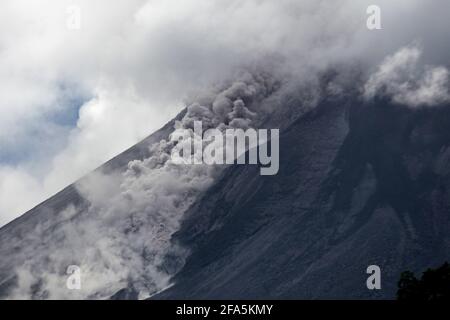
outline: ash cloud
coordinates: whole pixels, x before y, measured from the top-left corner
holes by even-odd
[[[50,237],[40,228],[33,233],[33,237],[44,237],[39,242],[45,247],[40,250],[41,256],[31,263],[27,261],[16,270],[18,282],[9,297],[16,298],[107,298],[126,286],[138,292],[141,299],[145,298],[169,286],[171,277],[177,271],[177,267],[167,268],[165,258],[170,254],[180,268],[189,249],[178,247],[171,242],[171,235],[178,230],[183,214],[204,191],[213,184],[224,168],[223,166],[211,166],[206,164],[192,165],[175,164],[169,155],[178,142],[170,137],[151,146],[149,159],[130,161],[124,173],[105,174],[96,172],[77,184],[77,189],[90,205],[81,208],[69,207],[58,216],[59,223]],[[267,78],[244,73],[241,77],[215,96],[211,94],[188,106],[186,114],[173,128],[174,132],[179,129],[193,130],[193,121],[201,121],[207,126],[224,131],[229,128],[245,128],[258,123],[259,106],[274,90]],[[62,270],[72,264],[80,266],[82,273],[82,290],[74,292],[65,289],[64,281],[67,277]],[[228,100],[227,108],[217,108],[217,101]],[[54,241],[58,235],[62,237],[61,241]]]
[[[0,224],[5,224],[151,133],[176,115],[184,106],[185,96],[196,96],[199,91],[213,90],[214,84],[233,79],[234,75],[244,67],[264,68],[280,81],[294,87],[298,81],[311,84],[317,81],[317,74],[331,67],[344,69],[357,66],[368,77],[385,57],[417,39],[422,42],[424,49],[420,63],[431,65],[447,65],[450,48],[447,38],[448,20],[446,14],[450,9],[448,1],[433,0],[425,2],[421,0],[377,1],[381,9],[382,30],[370,31],[366,29],[366,8],[374,2],[343,0],[339,1],[295,0],[269,1],[219,1],[191,0],[182,2],[134,0],[112,5],[106,0],[89,1],[45,0],[31,3],[25,0],[5,0],[0,13],[0,102],[0,150],[4,153],[24,154],[23,149],[30,145],[39,145],[40,153],[19,159],[14,163],[4,164],[1,160],[9,155],[0,154]],[[55,123],[50,115],[56,112],[63,114],[70,109],[68,101],[80,101],[77,122],[69,126]],[[66,8],[78,4],[82,14],[82,24],[79,32],[66,29]],[[434,84],[445,79],[443,69],[429,73],[422,86],[426,89],[417,93],[420,99],[435,92]],[[45,128],[45,140],[29,128]],[[228,108],[226,99],[222,98],[214,108]],[[11,179],[16,183],[6,185]]]
[[[378,95],[389,97],[393,102],[414,108],[419,107],[427,107],[445,104],[450,101],[450,95],[449,70],[444,66],[436,66],[426,65],[424,66],[419,63],[422,53],[422,49],[416,45],[411,45],[401,49],[383,60],[378,69],[369,79],[365,85],[364,90],[364,95],[366,99],[371,99]]]

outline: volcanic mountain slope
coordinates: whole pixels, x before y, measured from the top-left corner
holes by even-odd
[[[181,298],[209,299],[214,298],[242,299],[280,298],[394,298],[400,273],[406,269],[418,271],[440,264],[450,257],[450,116],[444,107],[432,109],[413,110],[391,104],[387,101],[379,100],[369,104],[352,100],[348,101],[325,101],[316,109],[294,123],[281,135],[280,154],[280,172],[274,176],[259,176],[257,168],[249,166],[235,166],[227,170],[220,181],[205,194],[187,213],[180,231],[176,233],[173,240],[192,250],[184,267],[175,277],[173,286],[154,298],[160,299]],[[381,290],[368,290],[366,286],[366,268],[374,264],[381,267]]]
[[[83,219],[89,206],[89,202],[80,192],[76,183],[74,183],[28,212],[6,225],[0,229],[0,289],[0,297],[7,298],[16,298],[12,294],[16,287],[20,286],[21,266],[30,265],[30,269],[37,268],[39,273],[43,276],[50,272],[54,272],[64,277],[66,270],[62,269],[57,265],[53,265],[48,255],[56,243],[61,243],[62,250],[66,250],[68,255],[78,246],[82,251],[88,251],[87,245],[82,243],[69,243],[75,238],[69,235],[71,229],[77,229],[77,221]],[[185,113],[185,110],[162,128],[142,141],[106,163],[92,173],[77,182],[82,184],[84,180],[88,180],[98,172],[105,174],[125,171],[129,162],[138,159],[142,160],[150,156],[150,146],[164,139],[172,132],[175,121],[181,119]],[[40,278],[27,274],[28,283],[22,285],[31,288],[25,293],[21,293],[17,298],[31,298],[35,299],[50,298],[47,294],[43,293],[40,287],[41,282]],[[62,283],[57,284],[63,288],[66,284]],[[80,298],[74,295],[67,298]],[[67,296],[63,295],[57,296],[62,298]],[[71,263],[78,263],[74,259]],[[47,262],[42,265],[42,260]],[[62,289],[66,292],[70,291]]]
[[[168,239],[155,238],[147,224],[165,224],[144,211],[146,219],[138,212],[131,214],[125,228],[115,221],[133,202],[133,198],[118,208],[119,213],[90,210],[92,204],[72,185],[0,230],[0,295],[9,298],[103,298],[107,295],[117,298],[137,298],[141,288],[148,286],[153,293],[167,283],[173,285],[152,297],[157,299],[190,298],[393,298],[401,270],[409,269],[415,271],[440,264],[450,257],[450,199],[450,117],[445,107],[414,110],[392,104],[384,99],[365,104],[358,99],[345,97],[325,99],[305,115],[285,126],[280,137],[280,170],[276,176],[262,176],[256,165],[235,165],[228,168],[189,207],[177,232]],[[174,127],[172,121],[162,129],[97,170],[103,173],[123,172],[134,160],[150,157],[149,146],[167,137]],[[83,281],[87,294],[79,296],[65,289],[65,265],[83,263],[84,255],[97,264],[89,270],[98,281]],[[381,266],[382,290],[369,291],[366,287],[366,267],[373,264]],[[149,248],[155,242],[169,240],[174,250],[165,250],[162,262],[157,269],[145,267],[161,257]],[[112,182],[108,180],[96,188],[101,191]],[[112,198],[105,201],[115,204]],[[168,278],[160,279],[162,273]]]
[[[195,121],[201,121],[205,130],[209,128],[246,128],[257,125],[264,116],[264,106],[271,109],[279,87],[272,77],[263,73],[253,74],[244,71],[233,81],[208,91],[204,96],[200,96],[164,128],[83,178],[0,230],[0,295],[7,298],[34,299],[96,299],[130,297],[146,298],[170,285],[170,279],[183,263],[186,249],[171,245],[170,239],[173,233],[178,230],[180,221],[189,207],[215,180],[224,166],[176,164],[171,157],[171,152],[179,144],[202,140],[200,136],[192,134],[188,141],[179,142],[172,134],[178,130],[193,130]],[[82,284],[80,290],[70,290],[67,285],[69,266],[77,266],[81,272]],[[176,258],[177,263],[169,265],[164,263],[166,255]]]

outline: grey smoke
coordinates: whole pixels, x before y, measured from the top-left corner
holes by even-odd
[[[418,64],[423,51],[416,45],[412,45],[407,47],[402,48],[394,54],[385,58],[376,71],[369,79],[364,88],[364,94],[367,99],[371,99],[377,95],[386,95],[397,103],[411,107],[429,106],[442,105],[450,100],[450,93],[449,72],[447,68],[443,66],[436,66],[424,65]]]
[[[172,235],[179,227],[183,214],[202,192],[206,190],[220,173],[225,166],[195,165],[182,165],[173,163],[170,157],[175,141],[169,138],[151,146],[151,158],[131,161],[123,174],[103,174],[99,172],[92,174],[77,185],[78,190],[90,204],[88,208],[78,208],[68,207],[59,217],[64,221],[73,218],[71,223],[63,224],[48,238],[42,234],[43,230],[37,230],[35,237],[45,237],[40,241],[45,247],[42,258],[32,264],[25,263],[17,270],[18,284],[10,297],[15,298],[30,298],[30,288],[37,282],[44,298],[73,298],[74,294],[79,298],[107,298],[123,287],[131,286],[140,293],[141,298],[147,297],[170,285],[171,274],[163,268],[164,257],[169,253],[176,255],[181,261],[187,253],[186,249],[174,247],[170,241]],[[223,131],[236,126],[238,118],[247,126],[257,120],[258,106],[268,91],[264,83],[259,83],[256,78],[246,73],[244,78],[233,83],[214,98],[204,98],[202,105],[195,103],[191,104],[182,120],[176,124],[174,128],[192,129],[193,121],[200,121]],[[70,264],[79,265],[82,271],[84,288],[78,293],[65,290],[64,281],[66,275],[60,271]],[[222,109],[212,110],[217,97],[224,96],[231,101],[232,109],[224,119]],[[52,241],[58,234],[63,235],[63,241]],[[241,97],[250,102],[247,108]]]
[[[421,0],[376,1],[381,8],[382,30],[370,31],[366,28],[366,9],[373,1],[319,1],[315,0],[249,1],[209,1],[195,0],[179,2],[134,0],[112,6],[105,0],[92,1],[84,0],[76,1],[82,10],[82,28],[78,33],[65,29],[66,7],[74,4],[71,0],[30,2],[23,0],[8,0],[3,2],[0,14],[0,48],[2,55],[0,62],[0,111],[0,150],[20,150],[29,146],[38,146],[39,153],[13,164],[0,164],[0,225],[11,220],[154,131],[179,112],[184,98],[195,102],[199,91],[211,91],[211,86],[233,78],[243,67],[264,68],[283,83],[294,86],[297,79],[311,84],[317,81],[317,74],[331,68],[359,68],[368,77],[385,57],[415,40],[420,40],[424,48],[420,65],[447,65],[450,45],[447,40],[449,2],[444,0],[425,1]],[[68,128],[54,123],[49,114],[67,111],[69,98],[75,96],[84,97],[76,127]],[[215,108],[223,108],[225,118],[231,107],[224,96],[217,99]],[[428,82],[443,78],[441,73],[431,73]],[[32,132],[46,130],[45,138]]]

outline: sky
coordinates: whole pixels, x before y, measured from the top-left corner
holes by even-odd
[[[435,105],[448,100],[448,55],[450,43],[448,14],[450,3],[444,0],[353,1],[293,0],[271,1],[141,0],[116,1],[98,0],[2,0],[0,6],[0,226],[17,217],[108,160],[147,136],[170,120],[200,93],[231,77],[243,68],[251,66],[271,66],[282,77],[287,74],[300,78],[309,76],[332,66],[355,65],[367,73],[368,83],[354,85],[364,87],[366,97],[372,96],[388,84],[393,101],[414,107]],[[373,3],[381,8],[381,30],[368,30],[366,9]]]

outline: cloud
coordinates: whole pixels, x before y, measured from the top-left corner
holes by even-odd
[[[21,170],[23,174],[16,176],[18,188],[25,189],[31,178],[38,189],[29,204],[30,208],[146,136],[169,120],[189,102],[196,100],[198,92],[210,90],[215,84],[234,77],[243,66],[257,69],[262,66],[282,82],[301,79],[307,83],[314,83],[317,74],[331,67],[343,69],[350,65],[358,65],[361,70],[369,70],[385,56],[418,37],[426,49],[423,56],[424,63],[442,64],[446,60],[450,45],[444,41],[448,20],[441,13],[450,10],[448,2],[435,0],[425,5],[419,0],[380,1],[383,29],[371,32],[366,29],[366,8],[372,2],[343,0],[338,2],[309,0],[257,1],[219,1],[191,0],[182,2],[133,0],[113,5],[107,0],[90,1],[86,0],[42,0],[31,3],[24,0],[4,0],[0,17],[0,166],[8,165],[14,172]],[[423,90],[417,92],[420,100],[434,93],[446,76],[443,71],[435,70],[424,79]],[[70,30],[66,27],[67,7],[74,5],[81,9],[81,30]],[[0,204],[0,216],[15,217],[24,211],[21,197],[14,197],[8,206]],[[216,102],[216,108],[225,108],[226,100]]]
[[[449,72],[447,68],[443,66],[434,66],[426,65],[424,66],[419,63],[422,51],[417,45],[410,45],[385,58],[376,71],[369,79],[365,85],[364,90],[365,97],[369,99],[377,95],[385,95],[391,98],[394,102],[412,107],[429,106],[441,105],[446,102],[450,101],[450,93]]]
[[[0,214],[0,225],[2,225],[17,217],[17,213],[25,211],[42,199],[45,194],[43,193],[41,185],[31,176],[27,174],[25,170],[21,170],[21,168],[12,168],[4,166],[0,168],[0,199],[2,216]],[[19,196],[22,201],[17,201]]]

